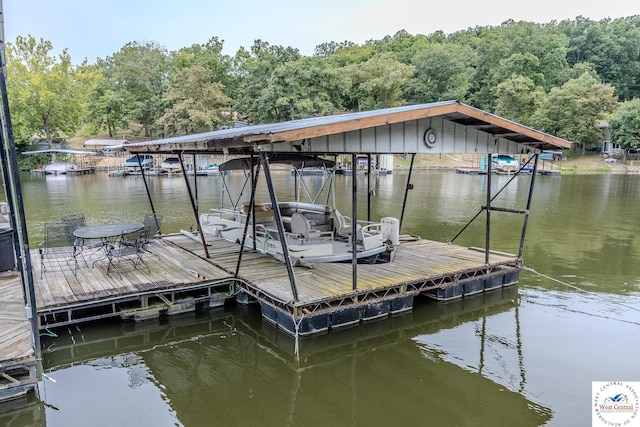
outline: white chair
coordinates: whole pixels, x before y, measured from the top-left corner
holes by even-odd
[[[316,237],[320,235],[320,231],[312,229],[312,226],[309,220],[302,214],[298,212],[294,212],[291,216],[290,225],[292,234],[300,236],[305,238]]]
[[[347,223],[347,218],[342,215],[336,208],[333,212],[334,222],[334,229],[336,237],[349,238],[351,237],[353,230],[353,225],[351,220]],[[357,235],[361,235],[361,226],[356,224],[356,231]]]

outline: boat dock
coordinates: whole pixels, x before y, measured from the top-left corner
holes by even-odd
[[[37,376],[36,359],[31,339],[31,327],[26,312],[20,276],[16,270],[0,276],[0,301],[2,305],[0,312],[0,356],[0,402],[20,397],[34,388],[38,380]]]
[[[244,294],[249,295],[260,303],[263,318],[292,335],[308,335],[382,318],[411,310],[415,296],[423,294],[440,301],[451,300],[518,283],[520,263],[518,256],[492,252],[490,265],[485,264],[484,251],[440,242],[420,239],[416,241],[403,243],[396,247],[394,259],[391,263],[377,264],[358,264],[356,290],[352,285],[352,263],[315,263],[310,268],[301,266],[295,268],[298,301],[294,297],[285,265],[272,257],[259,253],[244,253],[238,276],[238,285]],[[236,270],[239,245],[217,239],[209,249],[212,262],[231,273]],[[204,251],[197,241],[180,236],[166,238],[202,258]]]
[[[84,168],[68,169],[70,170],[49,172],[44,169],[35,169],[31,170],[31,174],[36,176],[53,175],[65,175],[65,174],[70,176],[91,174],[95,173],[96,169],[95,167],[82,167]]]
[[[40,277],[39,256],[33,255],[35,288],[41,329],[112,317],[139,320],[192,311],[199,307],[216,307],[234,296],[241,303],[256,301],[260,304],[263,318],[292,335],[309,335],[385,317],[411,310],[414,297],[421,293],[438,300],[445,301],[517,283],[520,269],[518,256],[492,252],[490,264],[485,264],[484,251],[455,245],[426,240],[403,243],[396,247],[394,261],[383,264],[359,264],[357,270],[357,289],[352,289],[352,263],[323,263],[296,266],[294,270],[298,299],[294,299],[286,264],[266,254],[244,250],[237,278],[236,275],[240,245],[217,238],[208,242],[209,259],[205,256],[203,247],[198,240],[185,234],[171,234],[154,241],[148,245],[149,254],[144,256],[150,270],[129,268],[120,275],[106,273],[108,263],[101,261],[81,265],[76,274],[66,264],[68,257],[60,257],[60,271],[47,271]]]
[[[42,276],[40,259],[36,251],[32,253],[34,273],[34,282],[40,329],[56,327],[111,317],[117,317],[139,321],[158,317],[164,314],[177,314],[194,310],[199,304],[211,307],[222,305],[229,296],[230,274],[213,264],[197,257],[160,238],[148,244],[149,252],[143,256],[148,268],[136,268],[125,259],[119,268],[119,273],[107,273],[108,261],[99,248],[92,258],[90,251],[80,260],[76,274],[68,264],[72,252],[59,254],[53,262],[53,268],[48,267]]]
[[[482,169],[468,168],[456,168],[456,173],[460,174],[475,175],[486,175],[487,171]],[[561,176],[561,170],[539,169],[538,168],[537,175],[556,176]],[[511,171],[510,172],[493,170],[492,173],[496,174],[509,175],[514,175],[516,172],[521,175],[529,175],[533,172],[531,170]]]

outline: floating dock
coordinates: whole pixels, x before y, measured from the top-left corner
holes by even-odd
[[[390,316],[411,310],[415,295],[424,294],[441,302],[517,284],[520,270],[520,259],[515,255],[491,253],[491,264],[485,264],[485,253],[481,250],[427,240],[403,243],[396,247],[394,261],[382,264],[359,264],[357,271],[357,289],[352,289],[352,263],[321,263],[294,268],[299,300],[294,299],[285,263],[268,255],[245,250],[242,255],[242,262],[236,277],[240,245],[220,239],[211,240],[208,246],[209,258],[205,258],[204,249],[197,240],[184,234],[173,234],[154,241],[148,247],[150,253],[144,256],[150,270],[129,268],[120,276],[106,273],[107,261],[89,262],[78,269],[76,275],[66,264],[68,257],[60,256],[59,269],[47,269],[41,279],[38,254],[32,255],[40,328],[56,327],[111,317],[136,320],[142,320],[191,311],[200,306],[212,307],[224,304],[225,300],[234,297],[241,303],[258,302],[264,319],[292,335],[301,336],[314,334]]]
[[[352,287],[352,263],[316,263],[310,268],[300,266],[295,268],[295,274],[299,301],[294,300],[288,275],[284,264],[270,256],[258,253],[244,253],[238,276],[238,284],[243,294],[260,303],[263,318],[292,335],[304,336],[387,317],[413,309],[413,298],[420,293],[440,301],[447,301],[518,283],[520,268],[520,259],[514,255],[499,253],[491,253],[491,264],[485,264],[485,254],[483,250],[427,240],[402,243],[396,247],[394,259],[391,263],[375,264],[357,264],[357,290]],[[212,241],[209,250],[211,262],[232,273],[236,269],[239,246],[222,240]],[[200,257],[204,257],[204,251],[197,241],[180,236],[171,236],[166,239]]]
[[[2,308],[0,312],[0,340],[2,344],[0,348],[0,402],[18,398],[35,388],[38,381],[36,359],[31,337],[31,327],[26,313],[21,281],[19,273],[14,270],[0,277],[0,301]]]
[[[84,168],[70,169],[63,171],[59,171],[49,172],[44,169],[35,169],[31,170],[31,174],[36,176],[53,175],[53,176],[64,175],[72,176],[79,175],[94,174],[96,170],[95,167],[82,167]]]
[[[228,272],[159,238],[148,245],[149,253],[143,256],[148,268],[136,268],[126,260],[118,268],[121,274],[107,274],[108,262],[101,250],[86,253],[82,259],[78,259],[79,267],[76,273],[68,264],[71,254],[58,253],[48,260],[46,271],[41,275],[41,261],[36,251],[32,252],[35,290],[40,328],[56,327],[112,317],[139,321],[158,317],[165,314],[177,314],[195,310],[196,306],[212,307],[224,304],[225,299],[229,298],[230,277]]]

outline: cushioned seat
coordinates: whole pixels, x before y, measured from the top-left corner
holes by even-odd
[[[345,217],[336,209],[335,209],[333,214],[334,218],[334,230],[336,237],[348,238],[352,235],[353,229],[352,222],[347,222]],[[357,224],[356,229],[358,235],[361,234],[361,226]]]

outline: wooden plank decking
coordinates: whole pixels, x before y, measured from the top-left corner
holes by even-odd
[[[484,252],[456,245],[426,240],[420,240],[399,245],[393,262],[382,264],[359,264],[357,273],[358,283],[358,292],[372,291],[409,284],[419,283],[437,277],[453,275],[466,270],[481,269],[485,266]],[[352,267],[350,263],[316,263],[313,268],[299,267],[294,268],[297,284],[299,301],[296,305],[301,306],[326,300],[352,296],[354,292],[352,288]],[[258,288],[263,292],[282,302],[291,302],[293,298],[289,280],[284,263],[263,254],[244,251],[239,275],[240,278]],[[210,261],[230,274],[235,272],[238,257],[239,245],[216,239],[209,242]],[[200,243],[181,235],[172,235],[164,238],[204,259],[204,251]],[[491,254],[490,262],[495,265],[514,265],[518,260],[515,255],[503,254]]]
[[[41,278],[40,257],[33,253],[34,278],[40,327],[59,326],[119,315],[124,318],[142,319],[156,317],[165,311],[169,314],[194,310],[196,303],[214,305],[230,296],[230,285],[235,282],[244,293],[291,316],[298,312],[317,313],[353,308],[366,301],[375,314],[375,304],[383,304],[380,315],[387,311],[384,301],[400,301],[392,311],[410,310],[414,295],[444,288],[455,289],[457,282],[480,276],[489,277],[496,271],[498,284],[502,287],[503,266],[512,269],[518,265],[518,257],[506,254],[491,254],[490,265],[485,265],[484,252],[454,245],[426,240],[403,243],[397,247],[393,262],[380,264],[359,264],[357,271],[357,289],[352,288],[352,263],[318,263],[311,266],[294,267],[298,300],[294,298],[285,263],[267,255],[244,250],[237,280],[235,276],[240,246],[218,238],[210,240],[206,259],[200,240],[181,234],[171,234],[152,242],[148,247],[150,253],[144,256],[149,269],[129,267],[120,274],[107,273],[108,262],[102,259],[95,262],[86,253],[74,275],[69,253],[58,255],[56,264],[47,268]],[[478,288],[466,293],[482,292],[482,282]],[[463,291],[456,291],[455,297],[462,296]]]
[[[26,314],[21,281],[19,273],[12,270],[9,275],[0,277],[0,332],[0,401],[20,396],[35,386],[36,380],[36,363],[34,350],[31,337],[31,327]]]
[[[122,274],[107,273],[108,262],[98,251],[94,257],[90,257],[91,251],[84,253],[84,261],[79,257],[79,267],[75,275],[72,267],[73,262],[67,264],[71,253],[57,255],[57,259],[46,264],[45,271],[41,278],[42,267],[38,253],[32,252],[32,259],[38,311],[135,294],[148,291],[173,289],[216,281],[228,278],[229,274],[212,264],[161,240],[155,240],[148,245],[149,253],[143,257],[150,270],[143,268],[135,268],[125,260],[120,268]]]

